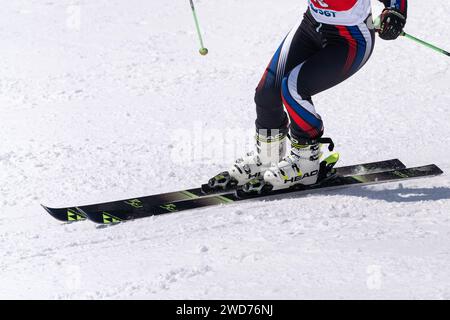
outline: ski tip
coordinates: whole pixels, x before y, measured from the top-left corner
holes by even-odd
[[[412,177],[423,177],[428,176],[432,177],[434,176],[438,176],[444,173],[444,171],[434,164],[428,164],[430,165],[425,165],[417,167],[407,168],[402,170],[398,170],[398,172],[405,172],[409,171],[414,173]],[[413,172],[416,171],[415,173]]]
[[[432,164],[431,163],[430,168],[432,168],[433,173],[437,174],[435,175],[440,175],[444,173],[444,172],[441,168],[434,164]]]

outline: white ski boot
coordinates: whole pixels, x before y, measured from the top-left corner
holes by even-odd
[[[219,190],[227,190],[244,184],[253,179],[262,179],[266,170],[282,160],[286,153],[287,128],[286,130],[258,130],[255,136],[256,144],[256,150],[248,153],[242,158],[237,159],[232,167],[227,171],[219,174],[209,180],[208,184],[202,186],[202,190],[206,193]]]
[[[265,183],[271,185],[273,190],[285,189],[299,184],[307,186],[316,184],[325,178],[339,159],[339,155],[336,153],[331,154],[327,159],[321,161],[322,154],[320,140],[299,143],[296,139],[292,138],[291,151],[290,155],[285,158],[280,162],[267,170],[264,175],[264,179]],[[331,141],[330,152],[334,148],[331,139],[325,139]]]

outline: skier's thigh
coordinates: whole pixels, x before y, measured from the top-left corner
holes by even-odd
[[[297,88],[298,92],[302,97],[307,98],[330,88],[338,84],[348,78],[351,74],[345,72],[345,68],[348,58],[348,50],[346,46],[335,45],[331,45],[326,47],[308,59],[302,64],[296,67],[291,73],[292,76],[298,73],[293,71],[297,68],[299,68],[297,79],[288,79],[297,81]]]

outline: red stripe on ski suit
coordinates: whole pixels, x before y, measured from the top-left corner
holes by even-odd
[[[292,119],[293,120],[294,120],[297,125],[313,139],[318,137],[317,136],[319,135],[318,130],[313,127],[298,115],[294,110],[287,102],[284,97],[283,95],[282,98],[283,103]]]
[[[346,39],[348,43],[348,49],[349,49],[347,58],[346,63],[344,67],[343,73],[346,74],[349,72],[352,67],[356,57],[357,51],[357,43],[356,41],[345,26],[339,26],[337,25],[336,27],[339,31],[339,33],[342,37]]]
[[[270,64],[271,66],[272,60],[268,65],[258,85],[258,88],[263,88],[265,84],[266,79],[269,72]]]
[[[404,13],[405,13],[406,5],[406,0],[401,0],[400,9],[401,12]]]

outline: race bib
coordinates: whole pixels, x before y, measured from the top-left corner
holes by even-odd
[[[362,23],[368,16],[371,10],[370,0],[308,0],[310,9],[312,14],[317,21],[323,23],[337,25],[356,25]]]

